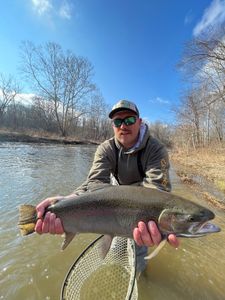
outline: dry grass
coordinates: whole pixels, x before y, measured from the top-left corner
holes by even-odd
[[[188,174],[200,175],[214,183],[221,191],[225,192],[225,148],[205,148],[201,149],[193,150],[195,149],[189,150],[178,149],[175,151],[171,152],[170,158],[173,163],[177,169],[181,170],[180,175],[184,179],[188,180],[189,177]]]
[[[174,166],[183,183],[188,184],[190,188],[199,194],[208,204],[223,210],[225,210],[225,197],[217,196],[215,197],[214,189],[220,190],[222,193],[222,195],[225,194],[225,148],[217,148],[211,149],[207,148],[194,150],[186,149],[178,149],[170,153],[170,159]],[[207,192],[205,191],[204,180],[202,185],[200,182],[195,179],[198,178],[203,178],[212,183],[215,188],[211,189]]]
[[[192,171],[205,177],[212,181],[216,180],[220,180],[225,182],[225,149],[218,149],[214,150],[210,149],[201,149],[189,151],[182,151],[180,148],[179,150],[172,152],[170,157],[172,161],[176,164],[182,165],[188,170],[192,169]]]
[[[212,205],[213,206],[221,209],[225,209],[225,204],[220,202],[219,200],[214,197],[209,193],[207,192],[203,192],[202,195],[205,200],[206,201]]]

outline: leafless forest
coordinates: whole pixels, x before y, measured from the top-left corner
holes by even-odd
[[[41,46],[36,46],[30,42],[24,42],[21,47],[20,77],[19,84],[13,76],[0,73],[0,127],[14,131],[24,131],[46,133],[66,137],[70,136],[98,141],[102,141],[112,135],[111,126],[107,116],[109,108],[93,80],[93,66],[87,58],[77,56],[69,51],[64,52],[60,45],[50,42]],[[160,121],[150,124],[151,132],[169,146],[198,148],[216,146],[224,147],[225,133],[225,33],[220,31],[206,34],[190,41],[184,46],[183,57],[176,67],[183,79],[182,89],[178,87],[180,92],[180,104],[176,107],[171,107],[175,115],[175,124],[165,124]],[[23,82],[30,86],[33,93],[29,103],[23,101]],[[20,95],[20,102],[16,99]]]

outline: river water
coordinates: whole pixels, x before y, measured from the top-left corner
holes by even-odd
[[[67,195],[83,182],[89,170],[95,150],[95,146],[68,146],[32,144],[0,143],[0,150],[0,293],[0,299],[15,300],[59,300],[61,287],[66,274],[70,266],[83,249],[93,240],[94,236],[90,234],[78,235],[64,252],[59,251],[62,241],[62,236],[40,235],[35,234],[22,238],[17,227],[18,217],[18,208],[20,204],[29,203],[35,205],[48,196],[59,195]],[[215,223],[221,227],[222,232],[197,239],[182,239],[180,247],[176,250],[168,245],[153,259],[149,263],[146,271],[140,278],[138,282],[139,299],[170,300],[202,299],[207,300],[225,299],[225,237],[224,212],[211,207],[216,215]],[[171,169],[173,188],[174,193],[182,195],[195,201],[199,201],[197,195],[190,191],[179,180]],[[199,202],[205,206],[209,204]]]

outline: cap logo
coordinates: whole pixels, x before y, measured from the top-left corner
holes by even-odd
[[[120,101],[120,102],[115,105],[114,105],[113,109],[119,108],[122,107],[130,109],[135,111],[137,110],[135,105],[129,102],[125,101]]]
[[[109,115],[110,118],[112,118],[113,114],[114,114],[119,111],[125,110],[127,110],[125,109],[130,110],[134,112],[139,116],[139,113],[138,109],[135,104],[129,101],[125,100],[121,100],[113,106],[112,110]]]

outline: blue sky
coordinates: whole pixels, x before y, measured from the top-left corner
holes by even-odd
[[[176,71],[176,65],[181,57],[184,45],[188,40],[201,34],[210,26],[216,26],[225,20],[225,0],[113,0],[10,0],[1,2],[0,19],[0,72],[13,75],[20,78],[18,71],[20,60],[20,53],[19,49],[22,41],[29,40],[37,44],[42,44],[48,41],[58,42],[64,50],[71,49],[75,54],[87,57],[93,65],[95,73],[94,80],[101,92],[106,102],[111,106],[118,100],[124,98],[132,100],[139,106],[142,117],[146,118],[150,121],[174,122],[173,116],[170,110],[171,105],[179,104],[179,98],[182,88],[182,82],[180,74]],[[24,83],[24,93],[33,93]]]

